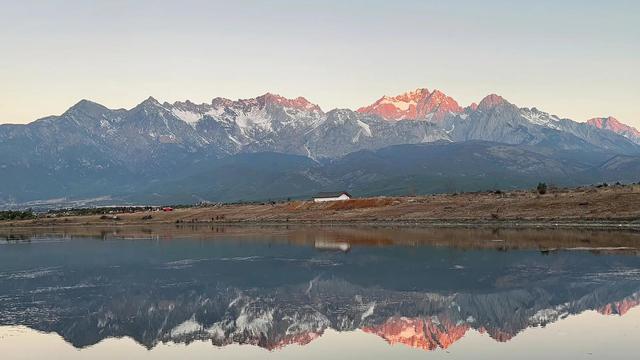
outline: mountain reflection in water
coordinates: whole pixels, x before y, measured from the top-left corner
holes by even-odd
[[[473,329],[499,342],[507,342],[526,328],[543,326],[592,309],[604,315],[623,315],[640,303],[640,260],[636,246],[640,235],[631,233],[548,230],[512,230],[270,227],[256,228],[171,228],[161,229],[67,229],[51,231],[0,233],[0,325],[22,325],[40,331],[57,333],[75,347],[82,348],[112,337],[130,337],[149,349],[163,342],[189,343],[198,340],[211,341],[214,345],[249,344],[275,350],[291,344],[309,344],[330,329],[340,332],[358,329],[379,336],[391,344],[402,344],[426,350],[447,348]],[[347,244],[350,251],[332,251],[328,244]]]

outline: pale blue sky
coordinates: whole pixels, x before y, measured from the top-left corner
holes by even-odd
[[[0,123],[24,123],[51,114],[59,114],[83,97],[113,108],[131,107],[151,95],[162,101],[189,100],[208,103],[213,97],[248,98],[270,91],[289,97],[304,96],[327,110],[336,107],[354,108],[371,103],[384,94],[391,95],[420,87],[439,88],[465,105],[495,91],[519,106],[535,106],[552,113],[582,121],[590,117],[611,115],[640,128],[640,1],[558,1],[489,1],[387,1],[160,1],[0,0]]]

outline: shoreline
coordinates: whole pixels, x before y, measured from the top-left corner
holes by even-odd
[[[114,228],[143,227],[207,227],[211,226],[222,227],[273,227],[300,226],[311,227],[315,226],[324,227],[347,227],[351,226],[389,228],[450,228],[489,229],[493,228],[506,229],[572,229],[595,230],[619,230],[640,232],[640,220],[623,221],[581,220],[577,221],[557,220],[518,220],[492,221],[470,220],[466,221],[428,220],[407,220],[386,220],[376,221],[364,220],[360,221],[354,220],[344,221],[324,220],[256,221],[252,220],[199,222],[122,222],[117,221],[105,222],[67,222],[63,221],[42,223],[26,223],[22,221],[4,223],[0,222],[0,230],[21,229],[52,229],[66,227],[91,227]]]
[[[379,226],[448,228],[454,227],[481,228],[551,228],[616,229],[640,231],[640,184],[603,187],[583,187],[567,189],[555,189],[542,195],[533,191],[489,192],[432,195],[408,197],[377,197],[318,203],[307,201],[231,204],[219,204],[175,209],[171,211],[93,209],[71,210],[41,215],[37,218],[28,220],[10,220],[0,221],[0,229],[72,226],[105,226],[109,227],[169,225],[196,226],[260,226],[264,225]],[[86,211],[93,211],[92,215],[86,215]]]

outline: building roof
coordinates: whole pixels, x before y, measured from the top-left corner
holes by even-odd
[[[344,194],[351,198],[352,196],[347,192],[344,191],[340,192],[320,192],[315,195],[314,198],[333,198],[338,197]]]

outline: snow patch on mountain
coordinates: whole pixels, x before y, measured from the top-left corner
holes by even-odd
[[[219,323],[215,323],[211,326],[206,329],[205,328],[205,332],[211,336],[214,340],[218,340],[226,338],[225,337],[225,330],[223,324]]]
[[[538,125],[555,129],[559,129],[560,127],[559,123],[561,119],[554,115],[550,115],[549,113],[543,112],[535,108],[530,109],[528,108],[521,108],[521,115],[526,119],[532,123]]]
[[[220,116],[225,112],[225,108],[223,107],[212,107],[212,108],[204,113],[204,115],[206,115],[214,117]]]
[[[170,331],[170,337],[180,337],[188,335],[202,331],[203,326],[196,321],[194,317],[181,323],[175,327]]]
[[[368,305],[368,307],[365,312],[361,315],[361,320],[364,320],[370,316],[371,316],[375,313],[374,312],[376,306],[376,302],[374,301]]]
[[[384,96],[380,102],[379,103],[379,104],[384,105],[391,105],[398,109],[402,111],[407,111],[412,105],[414,106],[418,104],[415,100],[411,99],[407,101],[396,100],[396,99],[388,97],[389,96]]]
[[[266,334],[270,328],[273,322],[274,309],[266,310],[261,309],[254,313],[248,311],[248,305],[242,308],[240,315],[236,318],[235,323],[237,329],[240,333],[245,332],[254,335]]]
[[[265,131],[272,131],[273,129],[266,113],[263,109],[251,108],[246,112],[242,112],[238,113],[236,119],[235,117],[235,122],[244,134],[246,134],[250,132],[252,128],[256,128]]]
[[[357,122],[359,126],[363,129],[367,136],[371,137],[372,135],[371,129],[370,129],[369,125],[358,119]]]
[[[241,142],[236,138],[230,134],[228,134],[227,137],[236,144],[238,145],[242,145],[242,142]]]
[[[559,304],[554,307],[541,309],[532,315],[529,319],[530,324],[535,325],[544,325],[553,322],[562,317],[567,317],[570,313],[568,308],[569,304]]]
[[[191,125],[193,125],[199,121],[202,117],[202,114],[190,111],[182,110],[174,108],[171,111],[175,116],[182,120]]]

